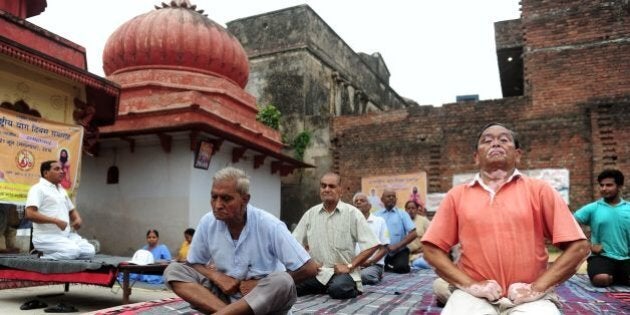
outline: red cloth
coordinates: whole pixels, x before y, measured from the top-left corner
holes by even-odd
[[[12,269],[0,269],[0,279],[34,281],[60,283],[76,283],[87,284],[111,287],[115,283],[117,273],[117,269],[112,267],[113,268],[103,268],[98,270],[77,272],[73,273],[63,273],[45,274],[37,272]]]

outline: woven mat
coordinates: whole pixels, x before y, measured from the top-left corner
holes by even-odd
[[[386,273],[383,282],[375,286],[365,286],[364,293],[355,299],[341,300],[330,299],[327,295],[315,295],[300,297],[292,309],[293,314],[425,314],[433,315],[440,313],[441,308],[437,306],[432,293],[432,283],[437,276],[430,270],[421,270],[404,275]],[[584,288],[583,276],[579,275],[573,277],[558,288],[557,292],[560,297],[563,306],[562,313],[568,315],[599,314],[613,315],[622,314],[630,314],[630,294],[625,292],[595,292],[592,287]],[[95,314],[110,315],[117,314],[142,315],[165,314],[201,314],[191,308],[188,303],[178,298],[167,299],[133,304],[95,312]]]
[[[626,293],[630,292],[630,286],[621,286],[617,285],[603,288],[592,286],[589,279],[586,274],[579,274],[572,277],[572,282],[580,286],[584,289],[588,291],[604,293],[611,292],[626,292]]]
[[[421,270],[406,274],[386,273],[382,282],[374,286],[365,286],[363,294],[354,299],[344,300],[331,299],[326,295],[315,295],[300,297],[293,307],[294,314],[421,314],[439,314],[442,309],[436,305],[432,292],[432,284],[436,277],[435,273],[431,270]]]

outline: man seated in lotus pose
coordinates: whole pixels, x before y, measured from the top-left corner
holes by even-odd
[[[572,276],[589,253],[589,246],[582,231],[558,192],[545,182],[522,175],[516,168],[521,156],[521,151],[517,134],[501,124],[493,123],[483,127],[475,142],[476,148],[474,159],[480,171],[471,182],[454,187],[446,195],[422,239],[425,259],[436,269],[436,273],[450,284],[453,292],[441,314],[560,314],[556,304],[557,298],[553,292],[554,287]],[[548,257],[545,243],[546,239],[564,251],[548,269]],[[448,256],[449,249],[461,242],[461,256],[456,266]]]
[[[25,212],[25,217],[33,222],[33,237],[32,241],[35,248],[43,254],[40,258],[57,260],[70,259],[92,259],[95,254],[95,247],[76,233],[82,224],[82,219],[64,189],[60,184],[65,176],[64,170],[59,162],[51,160],[42,163],[40,169],[41,178],[39,182],[30,188],[27,197]]]
[[[334,173],[327,173],[320,180],[320,193],[321,203],[309,209],[302,217],[293,233],[298,242],[308,248],[313,259],[319,264],[319,274],[297,285],[297,296],[325,293],[335,299],[347,299],[356,297],[362,290],[361,276],[358,268],[378,250],[379,243],[363,215],[357,208],[341,201],[341,183],[339,175]],[[355,251],[357,244],[362,251],[357,255]]]
[[[295,284],[316,274],[317,267],[306,251],[293,237],[284,223],[267,212],[250,205],[249,179],[242,170],[231,167],[227,167],[214,174],[211,195],[212,210],[202,218],[193,237],[186,263],[171,263],[164,272],[166,282],[176,294],[204,313],[223,314],[280,314],[289,312],[296,299]]]
[[[380,243],[379,249],[368,259],[361,265],[361,274],[362,284],[369,285],[373,285],[378,283],[382,280],[384,268],[384,258],[387,253],[387,245],[389,245],[389,233],[385,221],[380,217],[375,216],[370,213],[371,205],[366,194],[359,192],[353,198],[354,205],[362,212],[374,234],[378,239]],[[361,251],[357,245],[357,256]]]

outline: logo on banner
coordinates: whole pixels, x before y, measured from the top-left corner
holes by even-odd
[[[34,155],[29,151],[25,149],[19,151],[18,152],[16,156],[16,163],[18,168],[23,171],[27,171],[34,167],[35,160]]]

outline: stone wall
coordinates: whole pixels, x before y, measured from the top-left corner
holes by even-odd
[[[375,71],[350,47],[307,5],[301,5],[259,15],[235,20],[227,23],[228,30],[237,37],[245,49],[250,59],[250,72],[258,78],[269,76],[277,72],[282,72],[284,67],[291,67],[297,61],[291,60],[292,52],[301,50],[317,59],[321,66],[334,71],[335,79],[347,86],[352,86],[359,93],[363,93],[367,100],[382,110],[406,107],[406,102],[382,79],[382,75]],[[265,101],[272,97],[278,101],[285,101],[277,96],[270,96],[262,94],[254,94],[260,101]],[[277,63],[275,68],[263,67],[270,59],[274,59]],[[282,80],[272,80],[253,82],[255,84],[275,84]]]
[[[388,85],[389,73],[382,58],[378,53],[363,56],[353,51],[307,4],[227,22],[228,30],[240,40],[250,59],[250,78],[246,90],[256,97],[259,105],[274,104],[282,113],[281,129],[286,143],[290,144],[296,135],[303,131],[311,133],[311,143],[305,152],[304,161],[313,165],[314,169],[298,170],[283,179],[282,196],[282,219],[290,225],[297,222],[305,210],[319,202],[319,178],[333,167],[330,146],[330,121],[335,116],[354,115],[407,107],[407,102]]]

